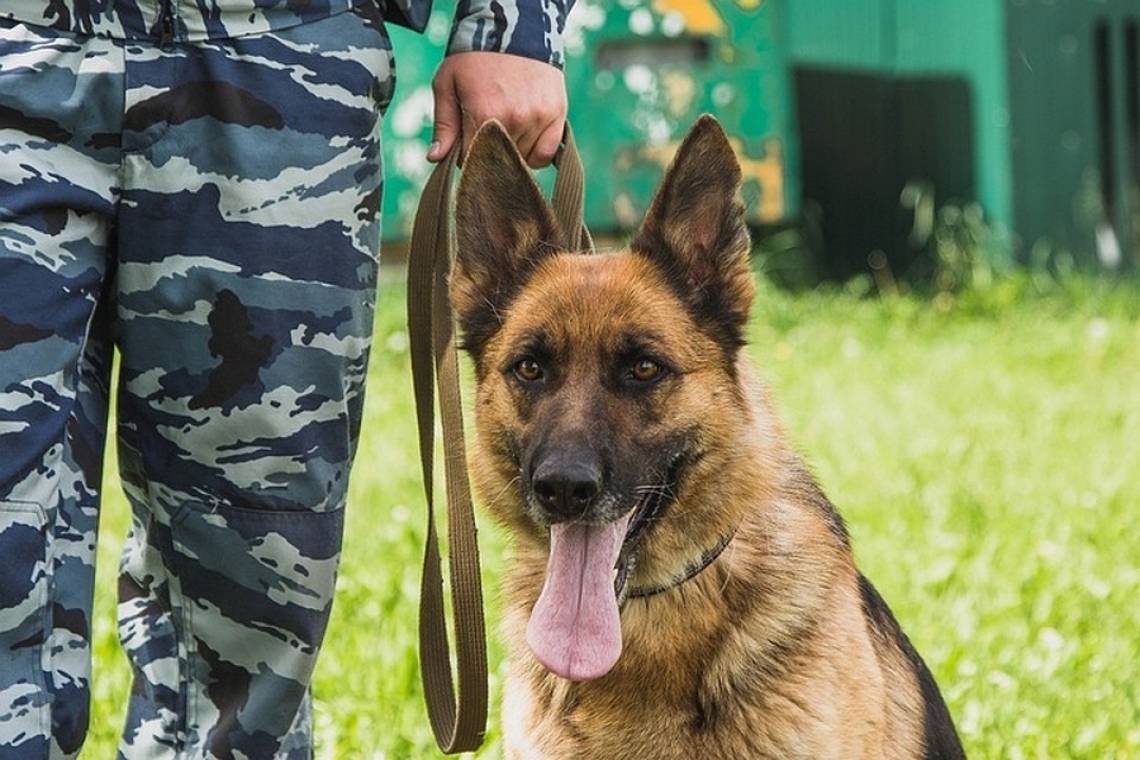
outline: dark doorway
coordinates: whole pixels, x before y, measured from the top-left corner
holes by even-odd
[[[883,251],[896,277],[919,281],[930,274],[931,266],[925,251],[910,240],[914,212],[901,205],[901,193],[910,181],[924,182],[934,190],[936,206],[976,199],[973,109],[968,84],[962,78],[944,77],[899,78],[890,75],[798,67],[794,72],[796,106],[801,144],[803,195],[814,229],[809,237],[818,239],[817,265],[821,279],[842,280],[870,270],[867,261],[872,251]]]

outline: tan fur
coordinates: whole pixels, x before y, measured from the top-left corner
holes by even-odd
[[[513,549],[503,587],[510,669],[503,705],[504,746],[509,758],[679,759],[708,758],[918,758],[935,755],[925,746],[924,701],[914,667],[895,632],[870,620],[845,530],[775,419],[770,398],[737,345],[726,347],[720,328],[704,316],[719,309],[725,323],[744,321],[753,294],[746,239],[733,196],[740,181],[730,152],[704,122],[680,151],[703,151],[698,160],[678,158],[632,250],[586,257],[557,249],[558,229],[530,190],[517,191],[520,179],[504,138],[480,133],[460,185],[460,256],[451,291],[476,363],[476,440],[471,463],[485,508],[512,534]],[[639,589],[671,584],[722,536],[733,535],[726,549],[698,575],[660,594],[626,599],[621,611],[623,651],[612,671],[597,680],[573,683],[547,672],[526,647],[524,631],[543,582],[550,541],[522,495],[526,473],[519,451],[548,427],[577,425],[633,452],[655,450],[682,436],[685,466],[666,514],[648,533],[628,585]],[[619,338],[640,335],[675,372],[641,397],[613,390],[607,362],[620,353]],[[525,341],[537,334],[559,350],[557,391],[524,402],[508,371]],[[639,247],[659,244],[671,249],[665,260]],[[511,185],[509,199],[487,194],[498,183]],[[710,197],[678,202],[678,193],[695,196],[694,182]],[[714,206],[732,208],[713,220]],[[712,260],[709,248],[728,247]]]

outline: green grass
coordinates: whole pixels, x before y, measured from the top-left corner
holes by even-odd
[[[761,286],[749,350],[775,391],[787,428],[849,524],[861,566],[882,592],[941,684],[971,758],[1130,758],[1140,756],[1140,407],[1140,288],[1075,279],[1060,285],[1013,277],[978,293],[927,301],[907,297],[859,298],[836,289],[794,295]],[[398,273],[382,282],[368,412],[349,504],[348,534],[334,615],[315,683],[319,759],[436,758],[418,681],[416,626],[423,514],[403,324],[403,290]],[[128,683],[113,629],[114,568],[126,519],[124,502],[109,476],[97,604],[96,690],[92,734],[83,756],[95,760],[112,757]],[[502,565],[503,542],[485,526],[481,534],[490,621],[498,619],[494,579]],[[492,695],[500,693],[503,650],[492,640]],[[495,713],[481,758],[500,755]]]

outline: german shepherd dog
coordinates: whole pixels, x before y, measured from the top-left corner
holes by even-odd
[[[637,233],[626,250],[593,255],[561,249],[559,224],[506,133],[494,122],[481,128],[466,159],[456,200],[457,259],[450,286],[465,349],[472,357],[476,382],[474,446],[470,462],[481,501],[512,538],[512,554],[504,582],[504,628],[510,660],[503,707],[505,753],[520,760],[559,758],[666,760],[778,758],[964,758],[964,753],[936,683],[873,585],[856,569],[845,524],[789,443],[742,349],[754,286],[740,192],[741,172],[730,143],[715,119],[698,120],[679,148]]]

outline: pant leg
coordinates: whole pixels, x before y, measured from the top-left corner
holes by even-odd
[[[122,55],[114,44],[0,21],[0,632],[0,760],[27,760],[76,756],[86,733],[89,711],[90,641],[95,549],[111,358],[108,292],[108,248],[117,182]]]
[[[120,586],[120,630],[136,680],[120,750],[124,758],[312,757],[309,684],[329,616],[342,536],[344,500],[360,425],[375,298],[381,181],[378,120],[392,89],[390,46],[378,18],[346,13],[324,21],[219,43],[128,48],[128,84],[117,300],[121,361],[119,446],[123,478],[135,516],[124,553]]]

